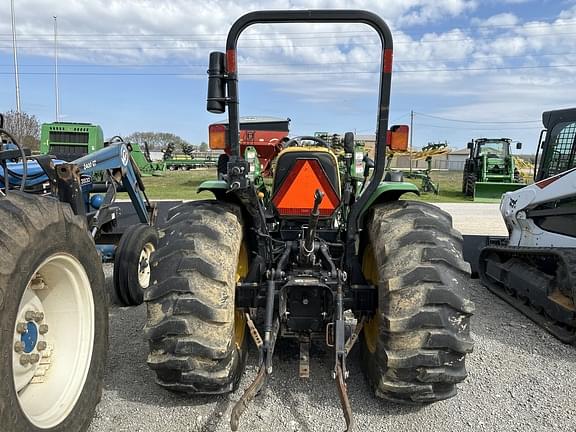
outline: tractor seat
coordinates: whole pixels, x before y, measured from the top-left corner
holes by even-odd
[[[279,154],[276,162],[272,193],[272,202],[281,216],[306,217],[310,215],[313,205],[315,189],[320,189],[325,195],[319,208],[321,217],[331,217],[340,202],[340,176],[338,160],[332,151],[323,147],[289,147]]]

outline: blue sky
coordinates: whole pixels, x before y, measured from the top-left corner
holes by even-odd
[[[53,14],[58,16],[60,51],[60,88],[62,120],[101,123],[107,136],[147,130],[173,132],[194,143],[206,140],[208,124],[223,118],[205,111],[207,61],[210,50],[224,50],[225,34],[233,21],[247,11],[265,8],[359,8],[372,10],[382,16],[393,30],[395,49],[390,122],[408,123],[410,109],[415,111],[414,146],[447,140],[453,148],[461,148],[473,137],[488,136],[507,137],[524,142],[526,151],[533,151],[538,137],[542,110],[576,106],[576,0],[363,0],[175,1],[101,0],[64,2],[33,0],[15,0],[18,37],[22,110],[35,114],[42,121],[54,121],[53,41]],[[362,25],[253,26],[239,42],[240,114],[291,117],[291,134],[308,134],[316,131],[374,133],[376,115],[379,51],[377,37]],[[0,111],[15,109],[15,102],[9,0],[3,0],[0,26]]]

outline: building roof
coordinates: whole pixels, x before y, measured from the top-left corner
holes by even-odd
[[[374,141],[376,140],[376,136],[373,134],[369,134],[365,135],[357,134],[356,136],[355,134],[355,139],[361,141]]]
[[[450,152],[449,154],[452,155],[469,155],[470,151],[468,148],[464,148],[456,150]]]
[[[264,123],[289,122],[292,120],[289,118],[283,118],[268,116],[242,116],[238,119],[240,123]],[[228,119],[223,121],[217,122],[214,124],[228,124]]]

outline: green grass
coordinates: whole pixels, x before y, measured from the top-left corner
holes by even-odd
[[[429,202],[435,202],[439,203],[446,202],[472,202],[471,198],[467,197],[461,192],[462,186],[462,172],[456,171],[432,171],[430,176],[435,184],[439,185],[439,196],[432,193],[421,193],[420,197],[416,197],[412,194],[409,195],[411,199],[419,200]],[[420,188],[422,184],[422,179],[406,179],[406,181],[412,182]]]
[[[206,191],[201,193],[197,192],[199,186],[204,180],[216,179],[216,170],[212,168],[208,169],[198,169],[187,171],[168,171],[162,176],[157,176],[143,177],[143,181],[145,185],[147,194],[150,199],[167,199],[190,200],[208,198],[213,197],[212,193]]]
[[[155,176],[142,178],[146,187],[146,191],[150,199],[167,199],[188,200],[208,198],[212,197],[211,192],[206,192],[198,193],[197,190],[202,181],[216,179],[216,171],[212,168],[207,169],[199,169],[187,171],[167,171],[164,176]],[[461,192],[461,182],[462,174],[459,172],[432,172],[431,176],[434,182],[440,184],[440,195],[437,196],[431,193],[423,193],[419,198],[412,194],[406,195],[407,198],[420,200],[430,202],[473,202],[468,198],[464,197]],[[420,187],[421,183],[421,179],[406,179]]]

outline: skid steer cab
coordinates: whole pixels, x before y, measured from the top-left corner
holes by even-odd
[[[161,231],[159,248],[152,263],[152,284],[146,293],[149,314],[145,332],[150,342],[149,364],[164,388],[191,393],[222,393],[236,390],[244,372],[247,340],[252,339],[259,351],[259,372],[231,412],[231,429],[236,430],[250,400],[262,389],[273,370],[274,347],[278,338],[294,338],[300,345],[300,377],[307,378],[311,371],[309,348],[312,343],[327,344],[335,361],[332,369],[348,430],[353,425],[352,410],[347,394],[348,356],[358,340],[363,353],[363,369],[377,395],[399,402],[430,402],[454,396],[457,383],[465,378],[464,357],[472,348],[468,323],[473,307],[464,290],[468,265],[462,260],[461,239],[451,226],[450,216],[431,205],[398,199],[406,193],[419,194],[415,184],[385,179],[386,147],[398,152],[407,148],[408,128],[404,126],[387,127],[392,63],[392,38],[389,28],[376,14],[357,10],[255,11],[236,20],[229,33],[225,52],[210,53],[207,108],[212,113],[228,113],[227,126],[218,139],[227,152],[220,159],[215,179],[201,183],[199,191],[211,191],[216,199],[186,203],[173,209]],[[241,145],[238,87],[239,72],[236,47],[240,34],[249,26],[263,23],[360,23],[371,27],[382,42],[378,113],[374,149],[368,149],[349,132],[337,147],[318,136],[288,137],[272,163],[272,183],[263,181],[257,148]]]

